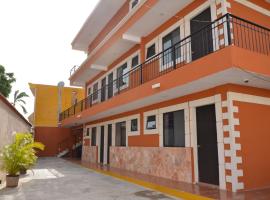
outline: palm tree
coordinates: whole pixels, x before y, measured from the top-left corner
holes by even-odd
[[[18,103],[22,103],[18,105],[22,106],[21,107],[25,115],[26,113],[27,115],[27,111],[25,107],[23,106],[27,103],[23,100],[23,98],[28,97],[30,97],[24,92],[19,92],[19,90],[16,90],[14,94],[14,99],[12,104],[14,105],[12,106],[16,106]]]

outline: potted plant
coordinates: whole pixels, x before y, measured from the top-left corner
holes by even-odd
[[[19,172],[24,168],[26,169],[35,164],[37,157],[36,157],[34,148],[37,148],[42,150],[44,149],[44,145],[43,144],[38,142],[34,142],[32,135],[29,133],[17,133],[15,136],[14,142],[12,144],[8,145],[5,146],[1,154],[1,158],[3,162],[3,169],[7,172],[6,179],[6,186],[9,187],[15,187],[18,185],[19,177]]]
[[[14,143],[5,146],[2,152],[1,156],[3,163],[3,168],[6,172],[7,173],[6,178],[6,186],[9,187],[15,187],[18,185],[19,175],[19,171],[20,171],[23,158],[23,156],[20,151],[18,146]]]

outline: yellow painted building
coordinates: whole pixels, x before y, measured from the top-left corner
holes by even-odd
[[[84,98],[84,90],[81,88],[67,87],[55,86],[51,85],[37,84],[29,83],[29,86],[35,98],[34,113],[29,116],[29,120],[30,120],[34,127],[58,127],[58,113],[68,108],[77,101],[79,101]]]

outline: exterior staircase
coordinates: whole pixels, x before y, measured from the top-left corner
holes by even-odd
[[[80,136],[74,135],[76,136],[70,136],[70,137],[63,140],[58,144],[58,154],[55,156],[60,157],[78,157],[77,152],[79,152],[82,147],[82,137]]]

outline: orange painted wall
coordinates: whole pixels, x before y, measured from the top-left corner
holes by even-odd
[[[159,103],[144,107],[128,112],[123,113],[91,122],[85,125],[90,125],[100,123],[125,117],[136,114],[140,113],[140,135],[136,136],[129,136],[128,141],[129,146],[150,146],[152,147],[159,146],[159,138],[157,134],[149,135],[145,135],[143,131],[144,126],[143,121],[143,113],[148,111],[172,105],[183,103],[194,100],[211,96],[218,94],[222,94],[222,100],[225,100],[228,91],[244,93],[252,95],[262,96],[266,97],[270,97],[270,93],[269,90],[245,86],[230,84],[219,86],[206,90],[192,94]]]
[[[42,142],[45,146],[45,150],[39,152],[39,156],[56,156],[57,153],[58,155],[58,144],[62,141],[70,137],[71,137],[71,129],[66,128],[50,127],[35,127],[34,133],[35,141]]]
[[[240,178],[244,181],[245,189],[250,189],[262,187],[270,186],[270,161],[269,157],[270,147],[269,143],[270,139],[270,106],[249,103],[239,102],[234,102],[234,106],[238,106],[239,110],[238,116],[241,124],[236,129],[240,131],[240,138],[237,139],[237,143],[239,141],[241,145],[241,151],[237,154],[242,156],[243,162],[239,167],[242,167],[244,176]],[[269,95],[270,97],[270,90]]]
[[[231,13],[237,16],[247,20],[251,21],[260,25],[263,26],[270,28],[270,17],[263,14],[254,10],[239,3],[233,0],[229,2],[231,2]],[[250,2],[252,2],[264,8],[269,10],[270,8],[270,3],[263,2],[262,0],[254,0]]]
[[[151,135],[147,135],[133,136],[129,136],[128,139],[128,146],[134,146],[151,147],[158,147],[159,145],[159,136],[158,134],[155,134]]]

